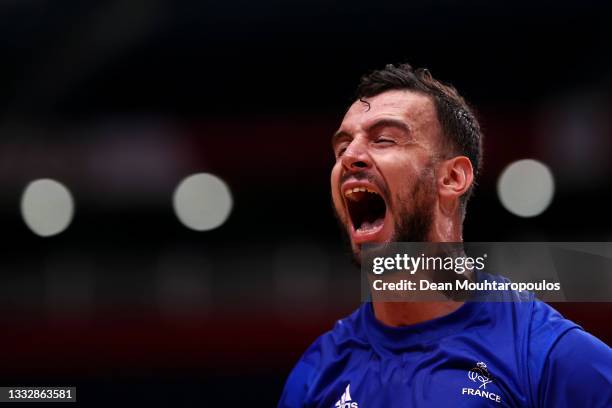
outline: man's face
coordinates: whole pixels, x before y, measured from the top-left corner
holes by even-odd
[[[347,232],[354,253],[358,259],[361,245],[365,243],[379,243],[397,241],[427,241],[432,225],[437,196],[434,169],[436,153],[439,149],[441,132],[433,102],[428,96],[410,91],[393,90],[367,99],[369,105],[358,100],[350,107],[332,141],[336,161],[331,174],[332,199],[338,219]]]

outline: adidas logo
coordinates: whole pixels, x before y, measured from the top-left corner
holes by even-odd
[[[352,402],[352,400],[350,394],[350,384],[348,384],[346,388],[339,401],[336,402],[335,405],[336,408],[358,408],[358,403],[356,402]]]

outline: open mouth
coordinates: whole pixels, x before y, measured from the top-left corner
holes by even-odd
[[[379,193],[370,188],[363,186],[359,186],[344,190],[348,212],[355,234],[361,236],[374,234],[381,230],[384,224],[387,208],[385,201]]]

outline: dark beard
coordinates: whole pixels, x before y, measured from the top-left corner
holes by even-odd
[[[411,210],[406,210],[404,204],[398,197],[396,201],[399,203],[402,210],[395,219],[395,234],[391,241],[396,242],[428,242],[433,222],[433,211],[435,202],[433,169],[427,166],[421,174],[411,194],[411,199],[414,204]]]

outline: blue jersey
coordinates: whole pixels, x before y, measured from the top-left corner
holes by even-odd
[[[612,407],[612,349],[589,334],[544,303],[531,298],[521,302],[467,302],[451,314],[415,325],[397,328],[385,326],[375,318],[371,303],[365,303],[350,316],[337,322],[333,330],[323,335],[306,351],[289,376],[278,407],[370,408],[417,407]]]

